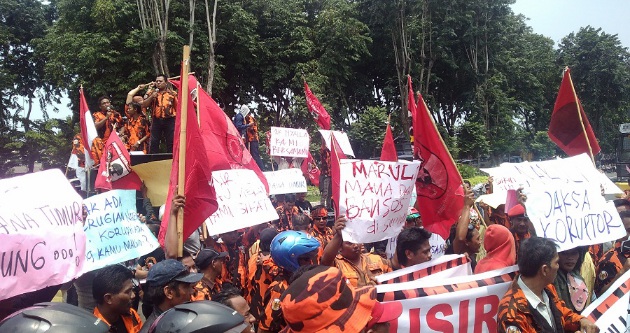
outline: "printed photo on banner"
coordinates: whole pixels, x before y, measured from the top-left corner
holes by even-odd
[[[320,129],[319,131],[324,139],[326,146],[330,151],[331,147],[331,135],[335,135],[334,136],[341,149],[346,156],[350,156],[354,157],[355,155],[349,140],[347,133],[338,131],[334,131],[324,130]]]
[[[525,203],[527,214],[535,229],[538,236],[552,239],[556,241],[559,247],[559,251],[565,250],[580,246],[599,244],[610,241],[615,241],[626,236],[626,231],[613,202],[608,202],[602,197],[600,188],[597,184],[589,183],[570,183],[565,185],[555,184],[549,184],[545,186],[537,186],[529,188],[526,192],[528,198]]]
[[[348,221],[342,232],[344,240],[356,243],[366,243],[384,240],[397,236],[406,221],[407,212],[412,193],[415,189],[416,176],[420,165],[419,161],[409,162],[405,161],[391,162],[368,160],[356,160],[349,159],[340,161],[340,188],[339,209],[341,215],[345,215]]]
[[[83,224],[82,199],[77,193],[59,169],[53,169],[12,178],[0,180],[0,239],[1,267],[0,300],[17,295],[70,281],[81,274],[84,263],[86,241]]]
[[[84,272],[89,272],[113,264],[136,258],[151,252],[159,246],[157,241],[146,225],[139,220],[135,204],[135,190],[112,190],[83,200],[87,211],[87,216],[84,226],[87,241]]]
[[[305,158],[308,156],[310,139],[308,132],[304,129],[299,129],[276,127],[271,127],[270,131],[269,150],[269,155],[272,156],[298,157]]]
[[[303,193],[307,192],[307,184],[301,169],[293,168],[268,172],[263,172],[267,180],[269,187],[269,195],[293,193]]]
[[[219,205],[218,210],[209,217],[206,221],[207,230],[209,235],[216,235],[256,225],[278,219],[278,215],[267,194],[264,186],[256,174],[252,171],[248,169],[234,169],[232,170],[221,170],[212,172],[212,179],[216,192],[217,200]]]
[[[627,332],[629,323],[630,291],[630,271],[628,271],[613,283],[606,292],[605,292],[586,308],[582,311],[582,315],[595,322],[601,332]]]

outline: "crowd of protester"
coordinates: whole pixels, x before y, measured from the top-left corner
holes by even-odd
[[[143,188],[140,209],[141,219],[156,236],[164,213],[170,217],[164,246],[134,261],[105,267],[43,293],[22,295],[9,301],[11,310],[20,309],[41,301],[49,301],[59,289],[63,290],[67,304],[41,303],[10,316],[0,324],[1,332],[19,332],[20,325],[49,325],[67,328],[64,332],[84,332],[75,327],[86,327],[90,333],[107,332],[127,333],[152,332],[389,332],[389,323],[403,313],[400,302],[379,303],[376,299],[376,276],[431,261],[437,240],[448,254],[465,254],[477,274],[518,264],[519,272],[499,306],[498,332],[598,332],[597,326],[579,314],[585,307],[609,288],[613,282],[630,269],[630,255],[622,245],[625,237],[614,243],[575,248],[558,253],[554,242],[537,236],[524,205],[527,198],[519,193],[519,203],[506,211],[504,204],[495,208],[475,201],[479,194],[492,193],[492,177],[476,191],[465,183],[464,206],[446,241],[423,228],[421,214],[410,206],[405,225],[395,239],[369,244],[356,244],[343,239],[346,217],[331,215],[330,174],[330,151],[322,144],[320,185],[322,196],[321,205],[312,206],[304,193],[277,195],[271,198],[279,216],[278,220],[217,235],[201,227],[184,242],[184,255],[178,258],[175,224],[178,209],[185,209],[186,201],[183,196],[174,196],[169,213],[153,207]],[[140,85],[130,91],[122,114],[112,109],[109,98],[103,97],[98,100],[99,109],[93,113],[99,139],[91,148],[97,159],[112,130],[118,133],[129,150],[151,153],[172,151],[174,122],[177,108],[177,94],[170,89],[165,75],[158,75],[154,83]],[[234,119],[237,128],[243,135],[252,154],[257,156],[258,142],[257,126],[247,107],[242,106]],[[618,198],[614,203],[630,237],[630,201]],[[68,317],[58,323],[46,319],[60,312]],[[79,308],[88,311],[101,321],[96,323]]]

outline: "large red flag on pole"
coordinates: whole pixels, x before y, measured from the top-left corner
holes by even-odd
[[[341,185],[340,182],[340,161],[347,158],[340,147],[334,136],[332,132],[331,133],[331,188],[333,201],[335,212],[335,216],[338,217],[339,215],[339,202]]]
[[[416,182],[417,198],[417,206],[421,213],[424,227],[428,230],[434,232],[447,239],[452,225],[457,222],[464,204],[464,194],[462,178],[448,150],[441,137],[425,103],[421,95],[419,97],[414,119],[414,156],[422,161]],[[413,91],[410,85],[409,90],[411,94]]]
[[[112,131],[105,145],[101,158],[98,171],[95,182],[95,188],[108,190],[117,189],[126,189],[141,190],[142,182],[137,174],[131,168],[130,155],[125,146],[122,142],[116,131]]]
[[[578,155],[582,153],[588,153],[594,160],[594,155],[598,154],[601,150],[597,140],[583,108],[580,101],[577,96],[571,77],[569,68],[567,67],[564,73],[563,78],[555,104],[548,132],[549,138],[559,146],[567,155],[572,156]]]
[[[94,139],[98,137],[97,131],[90,111],[85,98],[82,85],[80,88],[80,101],[79,105],[80,109],[80,119],[81,135],[85,151],[85,163],[87,167],[91,167],[94,163],[95,158],[93,155],[91,150]]]
[[[268,191],[268,184],[266,178],[246,147],[239,132],[225,113],[205,90],[199,85],[195,76],[191,75],[188,78],[190,87],[197,87],[196,94],[196,100],[198,111],[199,127],[201,139],[195,142],[203,143],[208,161],[209,172],[218,170],[239,169],[249,169],[255,172]],[[181,81],[172,81],[176,87],[180,87]]]
[[[382,148],[380,159],[382,161],[387,161],[396,162],[398,161],[396,148],[391,128],[389,121],[388,121],[385,135]]]
[[[186,97],[188,101],[186,110],[181,110],[176,119],[173,149],[173,160],[170,178],[169,188],[164,215],[162,219],[159,237],[160,244],[164,246],[164,239],[169,221],[171,201],[175,193],[175,189],[178,184],[179,169],[179,156],[183,153],[180,149],[180,133],[182,126],[182,113],[187,112],[185,156],[185,180],[183,185],[186,202],[183,218],[183,239],[185,239],[218,209],[215,190],[211,185],[211,167],[199,126],[196,119],[195,105],[190,94],[183,96],[180,88],[178,94],[178,101],[183,101]],[[181,103],[182,107],[186,103]]]
[[[305,80],[304,82],[304,88],[306,97],[306,101],[308,109],[316,120],[316,121],[320,128],[327,130],[330,130],[331,127],[330,122],[330,116],[318,99],[311,91]]]

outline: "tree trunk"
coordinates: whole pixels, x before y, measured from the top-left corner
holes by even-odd
[[[190,15],[189,20],[189,46],[192,51],[193,46],[194,32],[195,12],[196,3],[195,0],[189,0],[189,7],[190,5],[189,11]]]
[[[216,61],[215,56],[215,51],[214,47],[216,42],[216,20],[217,4],[217,0],[214,1],[212,16],[210,16],[210,10],[208,0],[205,0],[205,4],[206,18],[208,29],[209,52],[208,69],[208,80],[206,90],[209,95],[212,95],[213,83],[214,78]]]
[[[27,134],[30,130],[30,118],[32,110],[33,104],[33,97],[31,94],[28,99],[28,109],[27,114],[23,121],[24,126],[25,140],[26,140],[25,144],[28,150],[26,153],[27,160],[27,164],[28,172],[30,173],[34,172],[35,156],[39,152],[31,151],[30,148],[30,141]]]

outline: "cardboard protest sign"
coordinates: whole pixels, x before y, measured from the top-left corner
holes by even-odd
[[[304,129],[297,129],[277,127],[271,127],[270,131],[269,150],[269,156],[281,156],[306,158],[308,156],[310,139],[308,132]]]
[[[84,225],[87,241],[84,272],[95,270],[103,267],[139,257],[156,249],[159,245],[156,239],[145,224],[141,223],[137,216],[135,190],[113,190],[89,198],[84,201],[88,215]]]
[[[334,135],[335,139],[339,145],[343,153],[350,156],[355,156],[347,134],[348,133],[337,131],[321,130],[319,130],[325,142],[327,148],[331,151],[331,135]]]
[[[263,172],[263,173],[267,179],[269,187],[269,195],[293,193],[303,193],[307,192],[307,184],[301,169],[293,168],[269,172]]]
[[[394,237],[399,233],[405,222],[412,193],[415,189],[416,176],[420,165],[419,161],[409,162],[405,161],[393,162],[343,159],[340,163],[340,190],[339,209],[340,215],[345,215],[347,219],[346,227],[342,230],[344,240],[356,243],[366,243],[379,241]]]
[[[376,277],[377,282],[381,284],[399,283],[402,282],[413,281],[454,267],[470,263],[470,260],[464,255],[450,254],[452,255],[444,255],[436,259],[420,264],[403,268],[392,272],[380,275]]]
[[[582,311],[582,315],[588,318],[594,322],[600,330],[600,332],[627,332],[630,325],[628,321],[628,314],[630,298],[630,270],[615,281],[608,290]]]
[[[497,315],[499,302],[509,287],[518,270],[517,266],[509,267],[480,274],[442,279],[425,278],[415,281],[377,286],[377,299],[382,302],[397,300],[403,304],[403,313],[390,327],[390,332],[497,332]],[[406,289],[396,286],[413,286],[413,289]]]
[[[2,275],[0,286],[0,300],[24,293],[67,282],[78,276],[83,269],[85,249],[85,235],[82,224],[82,200],[59,169],[52,169],[8,179],[0,180],[0,271]]]
[[[268,197],[264,186],[254,171],[246,169],[235,169],[231,170],[221,170],[212,172],[212,181],[216,192],[219,209],[206,220],[206,224],[209,235],[215,235],[275,220],[279,218],[277,213]]]
[[[609,241],[614,241],[626,236],[626,231],[613,202],[607,202],[601,195],[601,190],[597,184],[581,183],[571,183],[561,186],[551,184],[544,187],[532,187],[526,193],[528,198],[525,204],[528,216],[534,226],[537,236],[553,239],[557,242],[560,251],[570,249],[577,246],[598,244]]]
[[[525,189],[535,186],[545,186],[569,184],[594,183],[598,188],[603,185],[605,194],[610,194],[623,193],[618,187],[603,174],[595,168],[590,158],[585,154],[581,154],[573,157],[536,162],[506,163],[501,164],[501,166],[493,168],[480,169],[494,177],[493,188],[494,194],[505,200],[508,190],[522,187]]]

